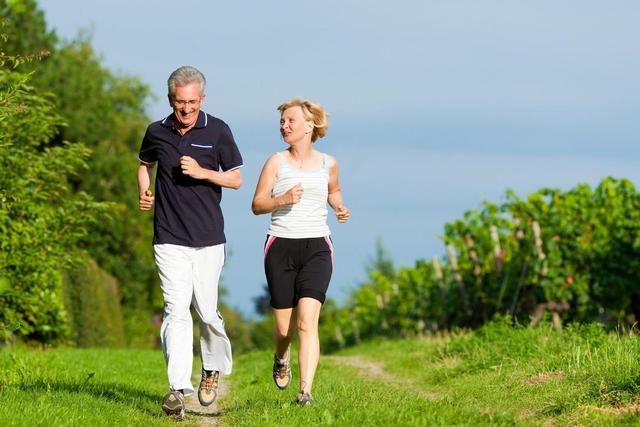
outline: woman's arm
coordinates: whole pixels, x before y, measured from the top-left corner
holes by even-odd
[[[339,181],[339,168],[336,160],[332,156],[328,156],[329,175],[328,194],[328,202],[331,207],[335,211],[336,217],[339,223],[344,223],[349,219],[350,215],[349,209],[345,207]]]
[[[263,168],[258,181],[252,203],[251,209],[254,214],[258,215],[272,212],[278,208],[285,205],[298,203],[302,197],[303,191],[301,184],[298,184],[279,197],[272,197],[272,193],[277,177],[277,172],[279,168],[279,160],[277,155],[272,155],[266,162]]]

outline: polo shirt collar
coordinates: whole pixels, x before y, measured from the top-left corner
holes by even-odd
[[[203,128],[207,126],[208,119],[207,115],[204,111],[200,110],[199,115],[194,128]],[[168,128],[174,128],[175,114],[174,112],[161,121],[161,125]]]

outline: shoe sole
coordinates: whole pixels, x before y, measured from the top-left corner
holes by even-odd
[[[181,420],[184,419],[185,413],[184,408],[180,407],[176,408],[165,406],[163,403],[162,408],[164,412],[167,416],[170,416],[177,420]]]
[[[164,412],[167,416],[170,416],[179,421],[183,419],[185,415],[184,404],[177,399],[173,401],[168,402],[168,395],[163,400],[162,408]]]
[[[200,394],[198,394],[198,399],[201,405],[204,406],[209,406],[214,403],[217,398],[217,393],[218,392],[214,393],[214,396],[212,400],[208,401],[203,400],[200,396]]]

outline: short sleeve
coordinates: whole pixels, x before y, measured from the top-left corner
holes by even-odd
[[[238,168],[243,166],[243,161],[241,155],[233,137],[232,132],[226,123],[220,135],[220,140],[218,141],[217,148],[218,162],[222,171],[227,171]]]
[[[152,164],[157,162],[157,154],[155,149],[155,145],[152,140],[150,136],[149,128],[147,128],[141,144],[141,147],[139,152],[138,159],[143,163]]]

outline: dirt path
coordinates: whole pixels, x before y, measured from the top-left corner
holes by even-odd
[[[359,356],[325,356],[322,360],[336,365],[352,367],[356,369],[361,377],[377,379],[385,382],[393,387],[402,388],[411,388],[416,395],[426,400],[434,401],[446,398],[447,394],[440,393],[433,391],[426,390],[415,383],[415,381],[409,378],[401,378],[393,375],[388,372],[379,364],[369,359]]]
[[[222,376],[220,378],[218,392],[218,396],[213,404],[207,407],[201,406],[198,400],[197,393],[197,386],[200,381],[200,377],[194,377],[193,382],[196,387],[196,392],[192,395],[186,398],[185,404],[186,408],[186,414],[188,419],[201,418],[201,426],[206,427],[220,426],[220,419],[223,414],[217,402],[228,392],[228,377]]]

